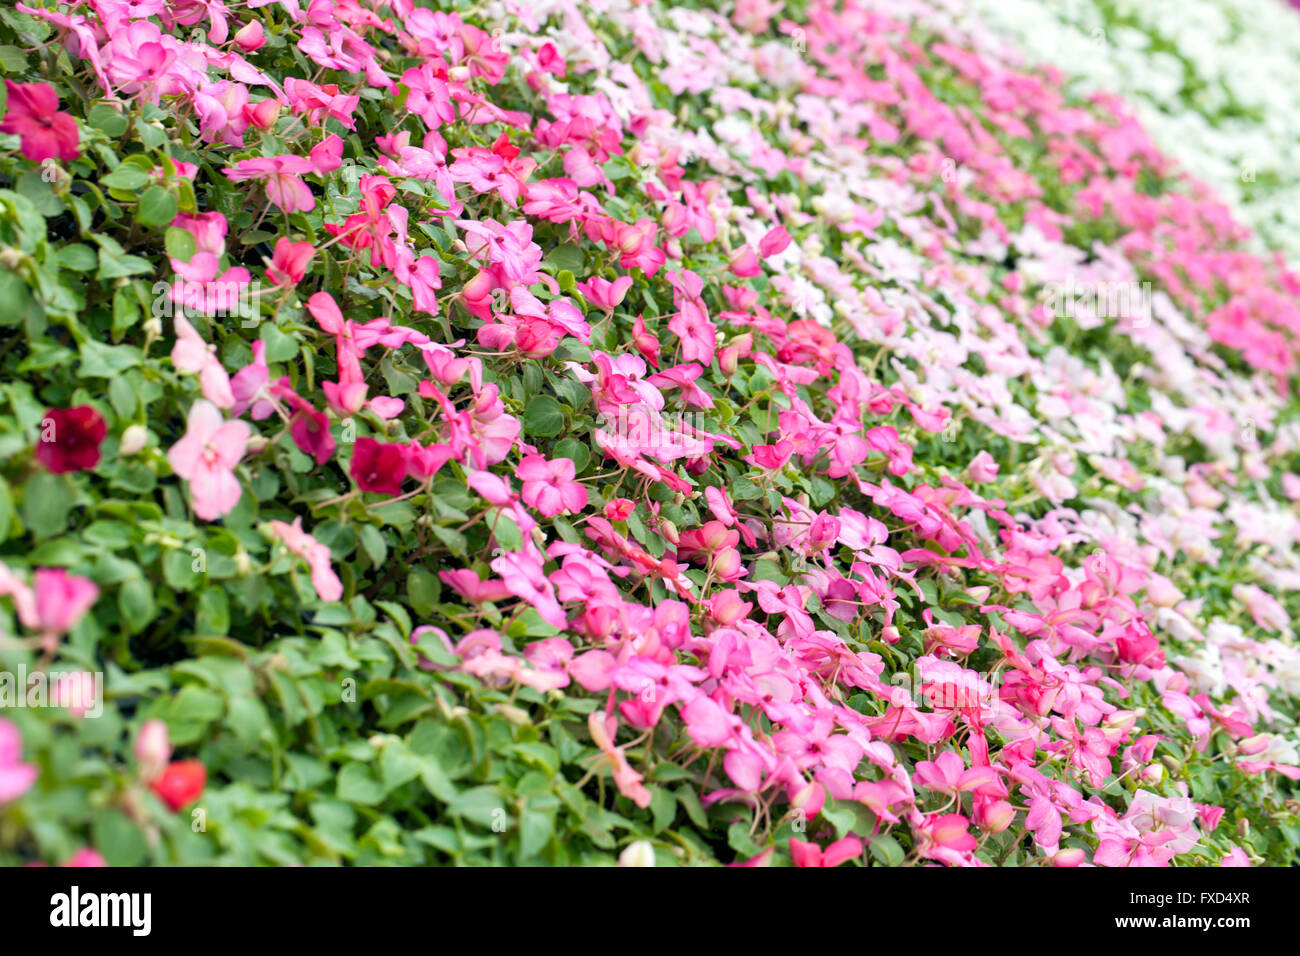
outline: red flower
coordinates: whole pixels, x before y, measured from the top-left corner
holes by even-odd
[[[80,406],[66,410],[49,409],[42,420],[40,440],[36,449],[36,459],[53,473],[66,473],[94,468],[100,462],[100,446],[106,436],[106,424],[101,415],[92,406]]]
[[[174,812],[197,799],[203,791],[206,781],[206,768],[199,759],[171,762],[166,768],[151,784],[151,788],[168,806]]]
[[[79,131],[76,121],[71,115],[58,111],[58,97],[53,87],[45,83],[18,84],[6,79],[7,97],[7,113],[0,123],[0,132],[18,135],[21,139],[21,152],[30,161],[37,162],[56,157],[67,163],[79,157]]]
[[[407,469],[405,451],[401,445],[380,443],[372,438],[357,438],[350,469],[351,475],[362,490],[394,495],[399,494]]]

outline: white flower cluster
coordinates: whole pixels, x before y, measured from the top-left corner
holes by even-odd
[[[1023,59],[1056,66],[1072,76],[1078,92],[1105,91],[1119,94],[1131,105],[1155,141],[1190,173],[1212,187],[1257,234],[1264,245],[1300,258],[1300,13],[1282,0],[968,0],[969,18],[1012,38]]]

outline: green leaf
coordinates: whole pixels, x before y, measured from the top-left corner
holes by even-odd
[[[584,252],[577,246],[569,244],[563,244],[552,250],[546,257],[560,271],[567,270],[575,274],[581,273],[585,274],[584,266],[585,262]]]
[[[337,777],[336,792],[339,799],[352,803],[364,805],[378,804],[385,796],[385,789],[375,777],[369,768],[362,763],[351,762],[344,766]]]
[[[183,262],[189,262],[197,250],[197,242],[193,234],[190,230],[177,227],[169,227],[166,231],[164,237],[165,248],[169,257],[177,259]]]
[[[372,565],[377,569],[382,567],[388,552],[388,548],[382,533],[373,525],[366,525],[361,528],[359,536],[360,545],[370,560]]]
[[[6,73],[19,74],[26,70],[28,65],[27,55],[18,47],[7,44],[0,47],[0,65]]]
[[[107,808],[93,815],[92,840],[94,848],[102,854],[109,865],[119,867],[134,867],[144,861],[148,851],[148,845],[140,829],[119,810]]]
[[[564,416],[562,408],[554,398],[542,394],[531,400],[525,410],[523,418],[523,428],[526,433],[538,437],[552,437],[560,434],[564,427]]]
[[[90,109],[87,119],[89,125],[101,130],[109,137],[115,139],[119,137],[127,130],[127,120],[120,110],[107,104],[99,104]]]
[[[220,718],[225,708],[222,696],[215,691],[206,689],[195,684],[189,684],[172,701],[167,714],[168,723],[185,724],[206,724]]]
[[[140,576],[124,582],[119,593],[118,602],[126,627],[132,633],[138,633],[146,628],[157,612],[152,586],[149,581]]]
[[[59,262],[61,267],[80,272],[89,272],[96,268],[98,259],[95,251],[88,246],[80,243],[72,243],[59,248]]]
[[[493,786],[479,786],[463,792],[450,802],[448,809],[450,813],[485,827],[509,823],[504,801],[498,788]]]
[[[905,857],[903,849],[899,843],[890,835],[878,835],[870,838],[870,851],[873,856],[887,866],[895,867],[901,865]]]
[[[120,244],[107,235],[95,234],[90,237],[100,246],[100,262],[96,277],[102,281],[137,274],[153,272],[153,266],[146,260],[137,256],[126,254]]]
[[[256,744],[269,727],[269,719],[266,709],[260,700],[247,696],[233,696],[229,704],[228,723],[239,739],[248,745]]]
[[[170,223],[177,214],[178,206],[175,196],[163,186],[153,185],[144,191],[139,201],[136,216],[137,221],[146,226],[160,226]]]
[[[131,191],[139,190],[151,181],[149,174],[134,164],[128,164],[124,163],[111,173],[103,177],[98,181],[107,188]]]
[[[442,588],[440,580],[432,573],[421,568],[414,568],[408,573],[406,587],[408,598],[414,611],[421,617],[428,617],[440,600]]]
[[[554,814],[526,809],[520,814],[520,857],[526,859],[539,853],[549,842],[554,831]]]
[[[6,268],[0,267],[0,326],[18,325],[26,314],[32,297],[29,287],[20,275]]]
[[[591,454],[589,446],[585,443],[575,438],[570,437],[563,439],[556,444],[553,451],[552,457],[563,457],[568,458],[574,462],[576,473],[581,474],[588,466]]]
[[[65,477],[42,471],[31,476],[23,487],[23,520],[37,540],[59,534],[65,529],[72,502],[71,490]]]
[[[114,378],[127,369],[140,364],[140,353],[138,349],[127,345],[113,346],[104,344],[89,338],[80,346],[81,370],[82,377]]]

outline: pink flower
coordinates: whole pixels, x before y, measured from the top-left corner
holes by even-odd
[[[630,799],[640,808],[648,807],[653,795],[642,783],[642,775],[634,771],[628,762],[621,747],[614,746],[613,739],[617,726],[616,718],[603,719],[598,709],[590,713],[588,718],[589,730],[596,745],[603,753],[620,793]]]
[[[265,44],[264,32],[260,21],[253,19],[234,34],[232,40],[243,52],[248,53],[254,52]]]
[[[791,442],[783,440],[773,445],[754,445],[752,456],[748,456],[746,460],[759,467],[769,470],[774,470],[782,468],[793,453],[794,447]]]
[[[168,460],[177,475],[189,481],[193,508],[197,517],[204,520],[215,520],[231,512],[241,499],[241,488],[233,471],[243,456],[251,432],[250,425],[241,421],[225,421],[216,406],[200,398],[191,407],[187,421],[187,433],[168,452]]]
[[[633,282],[631,276],[623,276],[611,282],[599,277],[594,277],[587,281],[576,283],[576,287],[590,303],[605,312],[611,312],[621,304]]]
[[[344,144],[342,139],[336,134],[331,134],[310,150],[308,161],[311,165],[313,173],[321,175],[340,169]]]
[[[315,248],[311,242],[305,241],[295,243],[282,236],[277,239],[271,264],[266,271],[268,280],[278,286],[296,285],[304,277],[307,265],[315,255]]]
[[[967,472],[972,482],[981,483],[993,481],[997,477],[999,470],[999,465],[987,451],[980,451],[971,461],[967,467]]]
[[[238,182],[253,179],[264,179],[267,198],[286,213],[298,211],[308,212],[315,208],[315,198],[309,186],[301,179],[301,175],[318,171],[315,162],[296,155],[284,154],[270,157],[256,157],[239,161],[233,166],[223,170],[230,180]]]
[[[93,848],[83,847],[77,851],[65,862],[59,865],[66,867],[79,868],[98,867],[105,867],[109,865],[103,856]]]
[[[840,520],[826,513],[822,512],[818,514],[810,526],[807,538],[807,550],[812,553],[818,553],[834,546],[838,540],[841,528]]]
[[[29,789],[38,777],[38,768],[33,764],[25,764],[21,762],[22,748],[22,738],[17,726],[8,720],[0,719],[0,804],[6,803],[19,797]]]
[[[759,257],[766,258],[781,253],[791,244],[792,238],[784,226],[779,225],[771,229],[759,242]]]
[[[270,416],[274,410],[267,386],[269,378],[269,369],[265,360],[266,342],[259,339],[252,342],[253,361],[238,372],[229,383],[235,400],[231,410],[234,415],[239,416],[251,409],[251,417],[255,420],[261,420]]]
[[[89,579],[69,574],[61,568],[43,568],[37,570],[34,575],[35,608],[38,628],[47,634],[64,634],[75,626],[94,603],[99,593],[97,586]]]
[[[69,162],[79,157],[79,131],[75,118],[58,110],[58,96],[53,87],[46,83],[19,84],[6,79],[7,99],[7,111],[0,125],[0,132],[20,136],[20,149],[24,157],[34,163],[54,158]]]
[[[951,865],[964,862],[964,857],[977,846],[978,841],[968,830],[969,822],[965,816],[956,813],[944,814],[927,814],[916,828],[921,855]]]
[[[301,558],[308,564],[312,584],[322,601],[337,601],[343,596],[343,586],[331,566],[330,549],[301,528],[302,519],[298,516],[291,525],[277,519],[270,522],[271,533],[283,542],[290,552]]]
[[[605,515],[612,521],[625,521],[635,511],[636,503],[626,498],[615,498],[606,503],[604,510]]]
[[[633,345],[642,356],[655,368],[659,368],[660,343],[658,337],[649,332],[644,323],[642,316],[638,314],[633,327]]]
[[[824,850],[815,843],[801,841],[792,837],[789,841],[790,852],[796,867],[835,867],[862,854],[864,849],[862,842],[857,837],[849,836],[828,845]]]
[[[549,461],[540,455],[531,455],[524,458],[515,473],[523,482],[521,497],[525,504],[535,508],[545,516],[551,517],[565,511],[579,512],[587,505],[588,495],[586,487],[575,480],[576,471],[574,462],[570,459],[561,457]]]
[[[208,401],[221,408],[233,408],[235,400],[228,374],[215,354],[215,346],[209,345],[183,315],[177,315],[174,320],[176,339],[171,355],[173,365],[180,371],[199,375],[201,390]]]

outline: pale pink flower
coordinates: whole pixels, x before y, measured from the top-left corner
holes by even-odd
[[[146,782],[151,781],[162,773],[170,760],[172,751],[167,723],[157,718],[146,721],[138,730],[134,746],[134,753],[139,763],[141,779]]]
[[[194,402],[189,412],[186,434],[168,452],[168,460],[176,474],[190,482],[192,502],[196,516],[204,520],[215,520],[231,512],[241,499],[241,488],[233,471],[243,456],[251,430],[247,423],[240,421],[224,421],[219,410],[210,402],[201,399]]]
[[[172,362],[177,370],[199,375],[201,388],[204,396],[211,403],[221,408],[232,408],[235,404],[235,398],[229,377],[215,353],[215,347],[206,342],[188,320],[181,315],[177,315],[174,320],[176,339],[171,355]]]
[[[332,568],[329,548],[301,528],[302,517],[297,517],[292,524],[276,520],[270,522],[271,531],[293,553],[304,560],[309,566],[312,584],[320,598],[325,601],[337,601],[343,596],[343,586]]]

